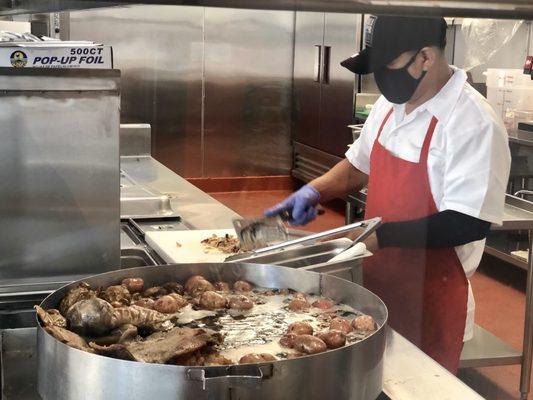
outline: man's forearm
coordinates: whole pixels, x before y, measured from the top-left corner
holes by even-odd
[[[351,192],[359,190],[367,184],[368,176],[354,167],[346,158],[336,165],[329,171],[308,184],[320,192],[321,201],[327,201],[339,197],[344,198]]]
[[[394,222],[384,223],[377,231],[377,235],[379,247],[424,248],[434,248],[453,247],[462,245],[485,238],[490,230],[490,223],[486,221],[452,210],[446,210],[420,219],[398,222]]]

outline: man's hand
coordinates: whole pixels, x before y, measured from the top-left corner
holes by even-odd
[[[290,225],[295,226],[304,225],[316,218],[317,214],[316,206],[320,199],[320,194],[316,189],[309,185],[305,185],[300,189],[284,200],[270,209],[265,210],[265,216],[269,217],[278,215],[286,211],[290,211],[292,218],[289,222]]]

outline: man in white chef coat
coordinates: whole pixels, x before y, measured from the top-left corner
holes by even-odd
[[[463,343],[473,335],[474,301],[468,278],[475,272],[483,253],[486,236],[492,223],[501,224],[510,164],[510,155],[505,128],[483,97],[468,84],[465,72],[448,64],[445,59],[446,23],[442,18],[379,17],[371,17],[365,28],[366,49],[340,63],[356,74],[373,74],[382,95],[373,107],[360,136],[346,154],[346,158],[325,174],[306,185],[279,204],[266,211],[266,215],[275,215],[287,210],[292,212],[292,225],[302,225],[317,217],[316,206],[319,202],[346,195],[368,186],[365,218],[381,216],[384,224],[365,242],[374,255],[364,262],[364,285],[381,297],[389,308],[389,324],[453,373],[457,371]]]

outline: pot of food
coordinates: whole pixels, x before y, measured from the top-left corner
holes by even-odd
[[[101,274],[67,285],[48,296],[37,309],[39,317],[38,336],[38,391],[44,400],[109,400],[246,399],[342,399],[373,400],[381,393],[387,309],[379,298],[359,285],[332,276],[278,266],[237,263],[185,264],[135,268]]]

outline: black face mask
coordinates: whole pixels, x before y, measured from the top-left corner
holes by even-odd
[[[397,69],[390,69],[386,67],[378,69],[374,72],[374,77],[377,85],[381,92],[390,103],[403,104],[410,100],[427,71],[423,71],[421,76],[417,79],[412,77],[407,70],[415,60],[419,52],[419,50],[404,67]]]

